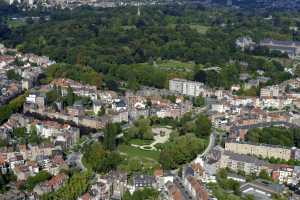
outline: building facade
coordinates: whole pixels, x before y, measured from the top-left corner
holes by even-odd
[[[249,155],[260,156],[264,158],[270,158],[272,157],[287,160],[291,159],[292,155],[292,150],[290,149],[280,147],[276,146],[266,145],[256,145],[252,144],[244,143],[227,142],[226,144],[225,142],[225,150],[240,154]]]
[[[177,92],[184,95],[191,96],[197,96],[202,95],[200,94],[204,92],[204,84],[200,82],[190,81],[183,79],[177,79],[177,78],[169,81],[169,90],[175,92]]]

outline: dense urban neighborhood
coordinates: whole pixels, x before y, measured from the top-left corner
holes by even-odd
[[[204,1],[71,1],[0,1],[0,199],[9,200],[192,200],[300,200],[300,30],[299,2],[267,0],[249,2],[212,0]]]

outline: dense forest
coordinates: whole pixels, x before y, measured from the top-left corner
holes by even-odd
[[[259,49],[252,52],[243,52],[235,47],[235,40],[241,36],[250,36],[256,41],[266,38],[300,40],[299,33],[292,31],[288,27],[298,25],[297,14],[293,13],[275,13],[271,21],[263,19],[269,15],[247,11],[238,11],[234,10],[205,8],[199,5],[169,5],[167,6],[151,6],[143,7],[139,17],[136,7],[121,7],[105,9],[84,7],[73,10],[67,10],[61,11],[55,10],[44,12],[32,11],[31,16],[40,15],[39,20],[32,20],[29,16],[30,12],[26,14],[25,20],[18,24],[10,19],[12,10],[1,10],[8,13],[1,18],[0,25],[0,38],[6,45],[17,48],[22,51],[46,55],[60,63],[67,63],[76,68],[75,64],[79,66],[90,66],[98,73],[106,75],[106,82],[122,80],[128,82],[128,87],[132,89],[137,88],[140,84],[162,88],[167,86],[167,80],[175,76],[202,81],[213,87],[228,87],[235,83],[239,83],[239,73],[248,72],[254,75],[258,69],[265,70],[267,76],[271,77],[271,83],[289,79],[290,75],[283,70],[282,62],[275,59],[270,59],[273,55]],[[160,62],[172,60],[181,61],[178,68],[161,67]],[[241,61],[249,63],[247,68],[240,64]],[[206,70],[217,66],[222,70]],[[189,68],[183,67],[188,63],[192,63]],[[63,69],[66,65],[61,65]]]

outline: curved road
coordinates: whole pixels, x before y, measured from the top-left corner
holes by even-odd
[[[197,156],[198,157],[202,158],[206,156],[212,149],[215,145],[216,133],[214,129],[212,133],[211,132],[209,143],[207,147],[203,153]]]

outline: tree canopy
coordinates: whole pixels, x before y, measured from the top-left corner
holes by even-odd
[[[250,142],[257,143],[262,143],[266,144],[279,145],[289,147],[300,147],[300,129],[291,129],[279,127],[271,127],[267,128],[259,129],[254,129],[249,131],[246,136],[246,140]]]

